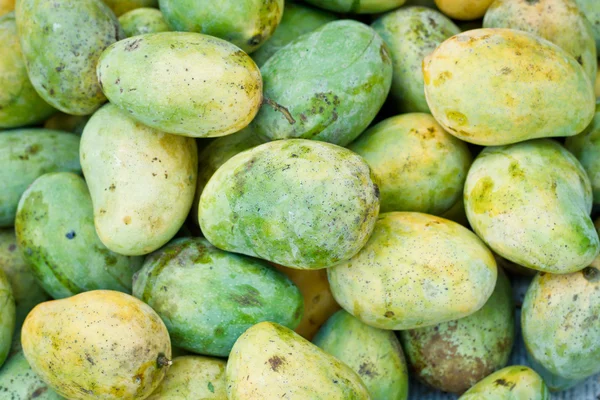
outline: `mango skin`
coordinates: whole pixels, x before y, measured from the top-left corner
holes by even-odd
[[[548,389],[544,381],[535,371],[530,368],[525,366],[516,365],[504,368],[488,376],[480,381],[458,399],[461,400],[550,400],[550,395]]]
[[[126,36],[129,37],[151,33],[166,32],[171,30],[165,21],[161,11],[154,8],[139,8],[130,11],[124,14],[119,17],[119,22]]]
[[[43,400],[66,400],[55,392],[33,372],[26,359],[22,351],[18,352],[10,356],[0,371],[0,391],[5,399],[16,400],[28,399]]]
[[[591,82],[595,81],[597,70],[597,60],[596,45],[591,24],[572,0],[540,0],[533,2],[526,0],[500,0],[493,2],[486,14],[482,25],[486,28],[507,28],[525,31],[541,37],[554,43],[562,48],[582,65]]]
[[[301,36],[278,51],[260,68],[264,81],[264,98],[279,105],[276,110],[272,104],[264,104],[252,124],[258,133],[271,140],[291,138],[302,138],[329,142],[345,147],[368,127],[379,111],[389,92],[392,79],[392,64],[388,47],[373,29],[357,21],[341,20],[331,22],[312,32]]]
[[[10,350],[15,326],[16,315],[15,306],[15,302],[10,282],[4,272],[0,269],[0,365],[1,367],[8,355]]]
[[[274,270],[264,261],[222,251],[216,248],[203,238],[183,238],[175,240],[160,250],[148,256],[143,267],[134,279],[134,295],[152,307],[161,316],[167,327],[174,345],[195,353],[227,357],[234,343],[245,330],[261,321],[274,321],[293,329],[297,326],[302,315],[303,299],[299,289],[282,274]]]
[[[448,18],[439,12],[425,7],[404,7],[385,14],[372,23],[372,27],[383,39],[388,44],[393,64],[393,75],[391,91],[396,109],[401,112],[430,112],[425,96],[422,63],[425,57],[435,50],[443,41],[456,34],[460,33],[460,29]]]
[[[304,34],[311,32],[327,23],[338,19],[335,15],[322,10],[316,9],[300,4],[286,2],[284,6],[284,11],[283,16],[277,28],[270,38],[262,44],[260,48],[252,53],[252,57],[256,64],[260,67],[275,53],[289,43]]]
[[[381,193],[381,212],[400,211],[413,211],[439,215],[449,210],[462,196],[463,187],[472,158],[469,150],[465,143],[444,131],[430,114],[418,113],[409,113],[389,118],[370,128],[351,144],[348,148],[363,157],[370,167]]]
[[[262,101],[262,81],[259,69],[248,55],[232,44],[217,38],[196,33],[176,32],[162,32],[125,39],[108,48],[99,59],[97,70],[98,80],[109,100],[137,120],[148,126],[169,133],[195,137],[211,137],[222,136],[236,132],[247,126],[257,113]],[[171,60],[168,64],[160,60]]]
[[[492,295],[481,309],[467,317],[424,328],[400,332],[401,341],[414,376],[438,390],[460,394],[464,392],[479,381],[507,364],[512,348],[515,334],[514,321],[514,305],[510,283],[503,271],[499,270],[496,287]]]
[[[464,189],[465,209],[472,228],[493,251],[508,260],[528,268],[553,273],[568,273],[580,270],[590,264],[600,251],[600,243],[590,215],[592,204],[592,192],[590,182],[583,168],[574,156],[557,143],[546,138],[505,146],[485,148],[475,160],[468,174]]]
[[[600,314],[600,259],[597,258],[589,267],[571,274],[558,275],[538,273],[528,288],[522,308],[522,324],[524,341],[529,354],[548,371],[563,378],[571,380],[580,380],[600,372],[600,324],[599,320]]]
[[[435,0],[435,4],[444,14],[453,19],[462,20],[474,20],[483,17],[487,9],[495,0]]]
[[[575,2],[586,17],[592,25],[594,35],[596,43],[597,51],[600,52],[600,4],[595,0],[575,0]]]
[[[0,0],[0,16],[7,14],[13,11],[14,11],[15,5],[16,0]]]
[[[0,44],[2,48],[2,56],[0,60],[0,86],[2,90],[0,94],[0,129],[13,128],[21,126],[39,123],[53,114],[56,110],[48,104],[39,96],[30,82],[22,55],[14,14],[12,12],[0,17]]]
[[[276,399],[283,398],[291,400],[321,399],[336,400],[370,400],[369,393],[358,375],[349,367],[334,357],[326,353],[291,330],[271,322],[262,322],[247,330],[236,342],[229,358],[226,371],[228,400]]]
[[[315,6],[328,10],[340,13],[374,14],[384,12],[402,6],[407,0],[306,0],[306,2]]]
[[[22,331],[22,345],[25,356],[33,371],[57,393],[69,399],[76,400],[101,399],[105,400],[122,399],[144,399],[152,393],[163,379],[170,364],[171,346],[167,330],[160,318],[148,305],[129,295],[117,291],[97,290],[79,294],[69,298],[42,303],[34,308],[25,321]]]
[[[175,31],[197,32],[221,38],[232,43],[247,53],[251,53],[260,47],[264,42],[270,38],[281,20],[284,9],[284,0],[221,0],[217,8],[211,0],[159,0],[160,7],[169,26]]]
[[[125,37],[115,15],[101,0],[81,0],[74,2],[70,0],[57,0],[50,3],[44,0],[20,0],[15,9],[16,19],[22,51],[31,83],[40,96],[52,106],[66,113],[76,115],[89,115],[106,101],[95,73],[96,64],[100,55],[105,48]]]
[[[80,136],[83,132],[84,128],[91,116],[77,116],[61,113],[63,112],[58,112],[44,122],[44,129],[57,130],[74,133]]]
[[[0,132],[0,185],[3,189],[0,193],[0,227],[9,227],[13,225],[19,200],[22,194],[34,180],[45,173],[62,171],[77,173],[81,171],[78,154],[80,137],[69,133],[44,129],[20,129]]]
[[[351,151],[328,143],[299,139],[290,139],[267,143],[236,155],[220,167],[207,184],[201,196],[199,206],[199,224],[205,237],[215,246],[224,250],[258,257],[284,266],[301,269],[322,269],[348,259],[355,255],[367,241],[376,221],[379,210],[379,192],[371,177],[370,169],[363,159]]]
[[[347,311],[368,325],[382,329],[406,330],[429,326],[468,316],[483,307],[494,290],[497,274],[496,264],[492,254],[475,234],[458,224],[441,218],[419,213],[394,212],[381,214],[369,241],[356,256],[327,270],[332,292],[337,302]]]
[[[109,6],[116,16],[118,17],[132,10],[147,7],[158,8],[158,0],[102,0],[105,4]]]
[[[100,240],[112,251],[126,255],[141,255],[150,253],[168,242],[183,224],[192,205],[197,175],[197,148],[193,139],[161,132],[136,122],[112,104],[108,104],[95,113],[86,126],[82,136],[80,154],[82,167],[93,202],[95,226]]]
[[[576,60],[556,45],[529,33],[507,29],[477,29],[461,33],[447,40],[424,60],[423,68],[426,99],[434,117],[448,132],[468,142],[480,145],[503,145],[541,137],[572,136],[582,131],[593,118],[595,106],[594,89],[585,71]],[[569,103],[573,107],[564,107]]]
[[[156,390],[147,400],[186,400],[190,399],[213,400],[227,400],[225,375],[226,363],[224,360],[200,356],[181,356],[173,359],[173,363],[169,369],[164,379]]]
[[[373,400],[406,400],[408,396],[408,373],[406,363],[402,349],[394,332],[371,327],[363,323],[345,311],[341,309],[331,317],[322,327],[314,338],[313,343],[349,366],[359,375],[367,388]]]

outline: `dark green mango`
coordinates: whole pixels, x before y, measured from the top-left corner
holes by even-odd
[[[7,400],[66,400],[55,392],[36,374],[32,370],[24,355],[22,349],[10,356],[0,371],[0,398]]]

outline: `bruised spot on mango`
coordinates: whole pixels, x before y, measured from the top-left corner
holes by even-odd
[[[124,221],[125,225],[129,225],[131,222],[131,218],[130,216],[125,216],[123,219],[123,223]]]
[[[494,187],[494,183],[490,177],[484,177],[477,182],[470,195],[473,206],[474,211],[479,214],[491,212],[491,194]]]
[[[467,124],[469,122],[468,121],[467,117],[463,114],[457,111],[447,111],[446,113],[446,117],[451,121],[457,125],[459,126],[463,126]]]
[[[434,86],[439,86],[446,82],[447,80],[452,78],[453,74],[449,71],[445,71],[438,75],[438,76],[434,81]]]

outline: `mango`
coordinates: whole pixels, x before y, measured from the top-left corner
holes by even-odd
[[[523,305],[521,319],[525,344],[531,357],[552,374],[570,380],[581,380],[600,371],[600,295],[600,258],[597,258],[591,265],[580,271],[569,274],[557,275],[545,273],[538,273],[531,283],[527,291]]]
[[[466,216],[463,197],[461,196],[458,200],[449,210],[439,216],[443,218],[450,220],[466,227],[470,228],[468,220]]]
[[[368,325],[382,329],[406,330],[429,326],[468,316],[483,307],[494,290],[497,274],[496,265],[493,255],[475,234],[457,223],[427,214],[404,212],[393,212],[380,215],[369,241],[356,256],[327,270],[332,292],[337,302],[347,311]]]
[[[575,2],[582,12],[590,22],[592,26],[595,40],[596,42],[597,51],[600,52],[600,4],[595,0],[575,0]]]
[[[133,275],[141,266],[143,261],[142,257],[129,257],[112,252],[104,246],[98,237],[94,224],[92,201],[85,182],[80,176],[66,172],[44,174],[31,184],[21,198],[15,223],[15,227],[18,245],[37,280],[47,293],[56,299],[68,297],[86,291],[100,289],[108,289],[131,293]]]
[[[399,112],[429,112],[429,107],[425,97],[422,65],[424,58],[436,49],[443,41],[452,36],[460,33],[460,29],[449,19],[439,12],[429,8],[421,7],[404,7],[385,14],[372,23],[372,27],[383,39],[388,45],[392,59],[393,69],[392,87],[390,93],[394,100],[393,104]]]
[[[222,360],[213,358],[198,356],[184,356],[175,358],[164,379],[160,385],[152,395],[146,400],[186,400],[190,399],[213,400],[227,400],[225,374],[226,362]]]
[[[148,305],[129,295],[117,291],[97,290],[79,294],[69,298],[42,303],[35,307],[24,322],[22,333],[22,343],[25,356],[33,371],[57,393],[71,400],[106,399],[145,399],[155,390],[164,377],[170,364],[171,346],[167,330],[160,318]]]
[[[137,8],[124,14],[119,17],[119,22],[122,27],[125,34],[128,37],[151,33],[166,32],[171,30],[165,21],[161,11],[153,8]]]
[[[592,192],[590,182],[583,168],[574,156],[557,143],[546,138],[505,146],[485,148],[475,160],[467,176],[464,193],[466,213],[472,227],[479,237],[497,254],[519,265],[541,271],[563,274],[578,271],[590,264],[600,251],[598,235],[589,216],[592,205]]]
[[[45,173],[58,171],[77,172],[81,170],[78,153],[79,147],[79,137],[69,133],[43,129],[21,129],[0,132],[0,188],[0,227],[9,227],[13,225],[19,200],[22,194],[34,180]]]
[[[13,11],[14,11],[15,5],[16,0],[0,0],[0,16],[4,15]]]
[[[506,365],[510,356],[514,340],[514,307],[510,282],[503,272],[499,270],[496,286],[492,295],[480,310],[464,318],[428,327],[400,332],[401,341],[414,376],[433,387],[443,391],[461,394],[483,378]]]
[[[281,20],[284,9],[284,0],[223,0],[219,2],[219,6],[215,7],[212,0],[159,0],[160,7],[169,26],[175,31],[197,32],[227,40],[247,53],[251,53],[260,47],[264,42],[270,38]]]
[[[167,327],[174,345],[196,353],[227,357],[234,343],[245,330],[262,321],[273,321],[293,329],[297,326],[302,315],[303,299],[298,288],[282,274],[274,270],[264,261],[222,251],[216,248],[203,238],[183,238],[175,240],[160,250],[147,257],[143,267],[134,279],[133,292],[135,296],[148,304],[161,316]]]
[[[258,257],[284,266],[301,269],[317,269],[324,268],[349,259],[359,251],[367,241],[375,224],[379,210],[379,190],[372,180],[369,168],[362,158],[349,150],[328,143],[299,139],[291,139],[266,143],[236,155],[221,166],[208,182],[201,196],[199,206],[199,224],[205,237],[215,246],[224,250]]]
[[[10,351],[15,325],[16,316],[15,311],[15,302],[10,282],[4,272],[0,269],[0,367],[4,363]]]
[[[284,8],[283,16],[277,28],[270,38],[262,44],[260,48],[252,53],[252,57],[256,64],[260,67],[275,53],[289,43],[303,34],[311,32],[325,24],[333,21],[337,19],[335,15],[322,10],[315,9],[301,4],[286,2]]]
[[[291,138],[300,138],[324,141],[343,146],[348,144],[367,128],[379,111],[390,89],[392,78],[392,64],[388,47],[373,29],[357,21],[341,20],[328,23],[310,33],[301,36],[278,51],[260,69],[264,80],[264,92],[265,102],[252,124],[258,133],[271,140]]]
[[[359,375],[367,388],[373,400],[404,400],[408,398],[408,373],[403,351],[394,332],[371,327],[363,323],[345,311],[341,309],[331,317],[319,331],[314,339],[313,343],[349,366]]]
[[[446,132],[430,114],[418,113],[410,113],[388,118],[369,129],[360,136],[348,148],[363,157],[370,167],[381,193],[381,212],[400,211],[414,211],[439,215],[449,210],[462,196],[463,187],[472,158],[466,144]]]
[[[597,70],[597,64],[596,45],[591,24],[572,0],[538,0],[534,2],[527,0],[499,0],[492,3],[486,14],[482,25],[486,28],[509,28],[528,32],[555,43],[576,59],[586,72],[591,82],[595,81]]]
[[[483,379],[475,385],[459,398],[459,400],[550,400],[550,396],[548,388],[540,376],[533,370],[527,366],[517,365],[513,365],[497,371]]]
[[[125,39],[108,48],[99,59],[97,70],[98,80],[109,100],[137,120],[150,127],[169,133],[195,137],[211,137],[222,136],[236,132],[247,126],[257,113],[262,101],[262,81],[259,69],[248,55],[232,44],[217,38],[196,33],[174,32],[162,32]],[[167,64],[162,60],[171,60]]]
[[[57,130],[74,133],[78,135],[82,134],[84,128],[91,116],[77,116],[61,113],[63,112],[58,112],[44,122],[44,129]]]
[[[248,329],[235,343],[227,364],[226,375],[228,400],[276,399],[283,398],[291,400],[321,399],[336,400],[369,400],[370,396],[360,377],[349,367],[334,357],[326,353],[291,330],[271,322],[262,322]]]
[[[0,17],[0,45],[2,49],[2,56],[0,60],[0,86],[2,90],[0,94],[0,129],[16,127],[39,123],[53,114],[56,110],[48,104],[38,95],[29,79],[21,50],[14,13],[11,12]],[[0,3],[0,16],[2,7]]]
[[[105,4],[109,6],[116,16],[118,17],[132,10],[147,7],[158,8],[158,0],[102,0]]]
[[[459,20],[474,20],[483,17],[487,9],[495,0],[435,0],[436,6],[446,15],[451,18]]]
[[[111,103],[96,112],[87,124],[82,136],[80,154],[82,167],[89,189],[93,204],[95,226],[100,239],[109,250],[126,255],[142,255],[152,252],[169,241],[183,224],[192,204],[196,182],[197,168],[197,149],[193,139],[165,133],[136,122]]]
[[[22,351],[19,351],[11,356],[0,370],[0,391],[5,399],[16,400],[34,399],[37,400],[66,400],[55,392],[33,372]]]
[[[51,2],[44,0],[20,0],[16,7],[16,21],[23,55],[31,83],[40,96],[52,106],[66,113],[76,115],[89,115],[106,101],[95,73],[96,64],[102,51],[110,45],[125,37],[114,13],[100,0],[55,0]]]
[[[536,138],[562,136],[572,136],[582,131],[593,118],[595,103],[594,90],[585,71],[574,58],[556,45],[529,33],[507,29],[477,29],[461,33],[445,41],[432,54],[425,58],[423,68],[426,99],[433,115],[440,124],[450,133],[465,141],[480,145],[503,145]]]
[[[600,69],[599,69],[596,76],[595,80],[595,84],[594,89],[595,87],[595,92],[596,98],[600,97]]]
[[[306,2],[315,6],[332,11],[340,13],[374,14],[384,12],[399,7],[404,4],[407,0],[306,0]]]
[[[540,376],[543,380],[546,385],[551,392],[561,391],[569,389],[579,384],[584,380],[581,379],[570,379],[562,377],[558,375],[554,374],[548,370],[534,358],[532,356],[530,352],[526,350],[526,357],[529,364]]]

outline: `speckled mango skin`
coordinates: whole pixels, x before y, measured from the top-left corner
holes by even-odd
[[[182,238],[177,239],[158,251],[147,257],[143,267],[134,279],[134,295],[151,306],[161,317],[167,326],[174,345],[196,353],[224,357],[228,356],[235,341],[246,329],[261,321],[273,321],[293,329],[297,326],[302,316],[303,300],[299,289],[282,274],[274,270],[264,261],[219,250],[203,238]]]
[[[79,294],[69,298],[42,303],[35,307],[25,321],[22,331],[22,343],[24,354],[32,369],[44,381],[59,394],[71,400],[97,400],[145,399],[155,390],[164,377],[170,364],[171,346],[167,330],[160,318],[149,306],[132,296],[117,291],[97,290]]]
[[[289,329],[270,322],[262,322],[247,330],[238,340],[233,348],[227,364],[226,375],[228,400],[278,399],[283,398],[290,400],[369,400],[370,396],[360,377],[345,364],[317,347]]]
[[[379,191],[372,179],[369,167],[362,158],[349,150],[328,143],[299,139],[290,139],[267,143],[236,155],[221,166],[208,182],[201,196],[199,206],[199,224],[205,237],[215,246],[224,250],[258,257],[284,266],[301,269],[322,269],[348,259],[357,253],[367,241],[376,221],[379,210]]]
[[[349,366],[358,374],[367,388],[372,400],[406,400],[408,396],[408,373],[406,363],[402,349],[394,332],[370,327],[342,309],[331,317],[322,327],[314,338],[313,343]]]
[[[315,6],[328,10],[340,13],[348,13],[371,14],[384,12],[399,7],[404,4],[407,0],[306,0],[306,2]]]
[[[483,23],[483,28],[507,28],[525,31],[546,39],[558,45],[577,60],[586,72],[591,82],[595,81],[597,70],[597,62],[596,45],[591,24],[579,9],[573,0],[537,0],[533,2],[528,0],[496,0],[490,7],[486,13]]]
[[[483,307],[494,290],[497,274],[496,264],[492,254],[475,234],[458,224],[451,221],[425,214],[405,212],[381,213],[369,241],[354,258],[328,269],[328,276],[334,297],[344,309],[368,325],[383,329],[405,330],[428,326],[468,316]]]
[[[46,129],[57,130],[74,133],[78,135],[82,134],[84,128],[91,116],[77,116],[61,113],[63,112],[58,112],[44,122],[44,128]]]
[[[278,51],[260,68],[264,81],[264,97],[276,103],[290,114],[287,118],[281,110],[276,110],[271,104],[264,104],[252,124],[260,135],[270,139],[302,138],[324,141],[343,146],[348,144],[367,128],[381,108],[390,89],[392,78],[392,62],[387,45],[373,29],[357,21],[341,20],[328,23],[313,32],[301,36]]]
[[[66,400],[55,392],[33,372],[26,359],[22,351],[18,351],[9,358],[0,370],[0,392],[5,400]]]
[[[146,400],[188,400],[192,399],[207,400],[227,400],[225,375],[226,363],[224,360],[200,356],[184,356],[175,358],[164,379],[158,389]]]
[[[158,0],[101,0],[107,5],[108,5],[115,14],[118,17],[126,13],[135,9],[143,8],[147,7],[158,8]]]
[[[80,154],[82,167],[93,202],[95,226],[99,237],[106,247],[115,252],[126,255],[142,255],[152,252],[168,242],[177,232],[183,224],[191,207],[196,184],[197,168],[197,147],[193,139],[161,132],[136,122],[112,104],[108,104],[95,113],[86,126],[82,136]]]
[[[594,89],[585,71],[576,60],[556,45],[526,32],[497,28],[471,30],[449,38],[424,60],[423,68],[426,99],[434,117],[448,132],[467,142],[482,145],[503,145],[541,137],[572,136],[582,131],[593,118],[595,106]]]
[[[514,327],[514,307],[510,282],[504,273],[499,270],[496,287],[492,295],[481,309],[467,317],[420,329],[400,332],[401,341],[414,376],[438,390],[460,394],[464,392],[480,380],[507,364],[513,345],[515,332]]]
[[[15,225],[18,246],[35,277],[46,292],[56,299],[68,297],[86,291],[100,289],[108,289],[131,293],[133,275],[141,266],[143,261],[142,257],[129,257],[112,252],[104,246],[98,237],[94,224],[92,201],[85,182],[80,176],[66,172],[44,174],[31,184],[20,199]]]
[[[454,35],[460,33],[460,29],[448,18],[439,12],[425,7],[404,7],[385,14],[375,21],[371,26],[383,39],[389,47],[393,65],[393,75],[391,91],[397,111],[405,112],[430,112],[425,96],[422,64],[425,57],[435,50],[443,41]]]
[[[0,269],[0,365],[1,367],[8,355],[10,350],[15,326],[16,315],[15,306],[15,302],[10,282],[4,272]]]
[[[435,0],[436,6],[446,15],[451,18],[459,20],[474,20],[483,17],[487,10],[494,0]]]
[[[560,377],[571,380],[579,380],[600,372],[600,300],[600,259],[597,258],[589,267],[571,274],[558,275],[539,273],[529,286],[522,308],[522,325],[524,341],[529,354],[548,371]]]
[[[370,128],[351,144],[348,148],[363,157],[370,167],[381,193],[381,212],[400,211],[413,211],[439,215],[449,210],[462,196],[463,187],[472,158],[469,150],[465,143],[444,131],[430,114],[418,113],[409,113],[389,118]]]
[[[550,396],[548,388],[542,379],[535,371],[530,368],[525,366],[515,365],[499,370],[480,381],[459,398],[459,400],[549,400]]]
[[[475,160],[468,174],[464,191],[465,207],[468,219],[473,229],[494,252],[511,261],[528,268],[553,273],[568,273],[581,270],[592,262],[600,250],[600,243],[590,215],[592,204],[592,192],[590,182],[583,168],[574,156],[556,142],[545,138],[511,145],[485,148]]]
[[[13,225],[19,199],[28,186],[37,178],[45,173],[58,171],[77,172],[81,170],[78,154],[80,137],[69,133],[43,129],[21,129],[0,132],[0,188],[0,227],[9,227]]]
[[[168,24],[175,31],[197,32],[227,40],[243,50],[247,53],[251,53],[260,47],[264,42],[270,38],[281,20],[284,10],[284,0],[221,0],[216,8],[212,0],[159,0],[160,8],[163,13]]]
[[[23,59],[16,26],[14,13],[12,12],[0,17],[0,45],[2,49],[2,56],[0,60],[0,96],[0,129],[12,128],[26,125],[39,123],[53,114],[56,110],[48,104],[37,94],[28,77],[25,63]]]
[[[104,92],[110,101],[145,125],[170,133],[194,137],[211,137],[222,136],[236,132],[247,126],[257,113],[262,100],[262,81],[259,69],[248,55],[232,44],[217,38],[196,33],[178,32],[163,32],[132,37],[121,41],[108,48],[99,59],[97,70],[97,75]]]
[[[333,14],[301,4],[286,2],[284,8],[283,16],[277,28],[270,38],[257,50],[252,53],[252,57],[256,64],[260,67],[275,53],[289,43],[304,34],[311,32],[325,24],[333,21],[338,18]]]
[[[586,17],[592,25],[594,35],[596,43],[597,51],[600,51],[600,4],[595,0],[575,0],[575,2]]]
[[[100,55],[105,48],[124,37],[122,30],[115,15],[101,0],[55,0],[51,2],[44,0],[20,0],[15,7],[16,19],[22,51],[31,83],[40,96],[52,106],[66,113],[76,115],[87,115],[92,113],[106,100],[95,74],[96,64]]]
[[[161,11],[154,8],[139,8],[130,11],[124,14],[119,17],[119,22],[122,27],[125,34],[128,37],[151,33],[166,32],[171,30],[165,21]]]

